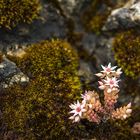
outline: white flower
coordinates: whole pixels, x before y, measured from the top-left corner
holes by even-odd
[[[107,85],[111,88],[115,87],[119,87],[118,84],[119,80],[116,79],[116,77],[110,78],[107,77],[107,80],[104,80],[105,84],[106,85]]]
[[[79,122],[81,117],[82,117],[82,113],[86,111],[86,109],[84,109],[85,105],[84,101],[83,103],[79,103],[79,101],[76,102],[78,103],[71,104],[69,107],[73,110],[69,112],[73,114],[74,115],[68,118],[73,120],[73,122]]]
[[[101,65],[101,66],[103,69],[104,70],[100,72],[104,73],[107,74],[107,75],[111,73],[112,72],[116,72],[114,71],[117,66],[111,67],[111,63],[109,63],[108,66],[105,66]]]
[[[82,98],[86,101],[90,100],[91,98],[91,92],[85,91],[85,93],[80,95],[82,96]]]

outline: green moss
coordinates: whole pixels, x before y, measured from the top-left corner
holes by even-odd
[[[111,0],[106,1],[100,0],[95,0],[90,3],[90,6],[87,7],[84,11],[81,16],[81,21],[83,24],[83,25],[87,31],[94,32],[97,34],[100,34],[101,32],[101,30],[106,21],[107,18],[110,13],[110,8],[107,8],[111,6],[112,9],[113,5],[110,1]]]
[[[23,58],[19,59],[17,59],[16,63],[21,69],[25,74],[26,72],[29,76],[31,75],[32,77],[40,75],[45,76],[49,76],[47,75],[54,77],[54,73],[58,78],[58,76],[61,77],[61,72],[63,76],[63,72],[65,71],[68,72],[71,74],[75,74],[76,70],[77,72],[78,62],[77,63],[78,58],[77,53],[71,48],[70,44],[65,41],[57,40],[54,40],[50,41],[44,41],[31,45],[30,44],[26,50],[25,49],[26,54]],[[57,72],[59,72],[59,76],[58,74]]]
[[[101,32],[101,30],[106,21],[107,17],[108,17],[109,13],[105,13],[103,14],[98,14],[93,17],[92,18],[87,25],[88,30],[95,32],[96,34],[100,34]]]
[[[115,58],[118,63],[119,66],[123,69],[126,74],[127,75],[133,78],[136,78],[140,76],[140,38],[139,33],[135,33],[137,32],[130,30],[132,31],[126,31],[118,34],[116,37],[114,41],[113,49],[115,54]]]
[[[30,83],[24,87],[22,87],[19,85],[15,85],[11,87],[5,91],[5,95],[3,98],[3,111],[4,115],[3,119],[7,124],[9,129],[11,129],[17,132],[21,132],[24,136],[24,137],[28,135],[33,136],[36,138],[46,139],[59,138],[68,138],[72,137],[71,133],[76,127],[68,120],[69,116],[69,104],[76,99],[80,98],[80,82],[78,76],[77,77],[78,58],[76,53],[67,42],[59,40],[53,40],[51,41],[43,41],[39,43],[31,45],[26,49],[26,53],[24,57],[16,59],[13,59],[17,64],[30,78]],[[26,137],[30,140],[31,138]]]
[[[28,23],[28,24],[30,23],[39,16],[39,14],[41,7],[39,0],[31,0],[33,1],[27,0],[0,0],[0,27],[2,27],[10,29],[16,26],[20,23]]]

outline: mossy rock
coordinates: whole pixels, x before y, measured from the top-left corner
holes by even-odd
[[[105,1],[103,0],[94,0],[93,2],[92,0],[90,4],[89,2],[89,6],[87,6],[81,16],[81,21],[86,31],[93,32],[97,34],[98,36],[101,32],[102,28],[106,21],[108,16],[109,15],[111,10],[110,9],[115,6],[113,4],[110,0]],[[108,8],[109,7],[111,8]]]
[[[123,69],[126,74],[127,75],[133,78],[136,78],[140,76],[140,34],[133,30],[129,31],[125,31],[121,33],[117,34],[117,36],[116,36],[113,44],[113,48],[115,56],[115,58],[119,66]]]
[[[28,23],[28,24],[32,22],[35,19],[39,17],[39,13],[41,8],[41,5],[39,0],[0,0],[0,28],[2,27],[10,29],[16,26],[20,23]]]
[[[106,21],[109,14],[109,12],[107,12],[103,14],[98,14],[92,17],[92,18],[87,25],[87,29],[91,31],[96,33],[97,35],[101,33],[101,30]]]
[[[74,130],[78,127],[74,124],[69,121],[69,104],[75,100],[80,98],[81,88],[79,77],[77,75],[78,62],[78,58],[75,50],[71,48],[70,44],[65,41],[59,40],[52,40],[50,41],[44,41],[28,46],[25,54],[22,58],[14,59],[17,64],[30,78],[30,83],[23,87],[20,85],[14,85],[4,91],[3,98],[1,103],[3,107],[3,121],[7,124],[8,128],[23,135],[25,139],[54,139],[59,138],[63,139],[77,137]]]

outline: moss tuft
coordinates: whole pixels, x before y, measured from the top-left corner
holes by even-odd
[[[78,58],[76,52],[71,48],[70,44],[64,41],[58,40],[54,40],[50,41],[43,41],[39,43],[31,45],[25,50],[26,54],[22,58],[14,59],[17,64],[30,78],[30,83],[24,87],[22,87],[19,85],[15,85],[7,89],[3,97],[3,118],[7,125],[9,129],[11,129],[14,131],[22,133],[28,139],[32,139],[31,137],[46,139],[71,137],[72,128],[75,129],[74,125],[68,120],[69,114],[68,115],[69,109],[68,105],[74,100],[80,98],[80,81],[77,75],[78,62]]]
[[[106,21],[107,18],[110,13],[110,9],[115,6],[113,5],[114,4],[109,1],[111,0],[106,1],[100,0],[95,0],[90,3],[90,6],[87,7],[82,14],[81,19],[81,20],[83,24],[83,25],[87,31],[93,32],[97,34],[97,35],[101,33],[101,30]]]
[[[103,14],[98,14],[93,17],[92,18],[87,25],[87,29],[96,33],[96,34],[100,34],[101,32],[101,30],[106,21],[107,17],[108,17],[109,13],[105,13]]]
[[[20,23],[28,23],[28,24],[30,23],[39,16],[39,14],[41,7],[39,0],[31,0],[33,1],[27,0],[0,0],[0,27],[2,27],[10,29],[16,26]]]
[[[126,31],[118,34],[115,39],[114,42],[113,49],[115,54],[115,58],[118,63],[119,66],[123,69],[126,74],[127,75],[133,78],[136,78],[140,76],[140,38],[139,33],[137,33],[133,30],[129,31]]]

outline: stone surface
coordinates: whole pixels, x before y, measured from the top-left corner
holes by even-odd
[[[140,2],[133,2],[132,5],[130,4],[125,7],[125,6],[121,8],[116,9],[112,11],[110,16],[108,18],[106,23],[103,28],[104,31],[112,30],[117,29],[124,29],[132,27],[139,26],[140,24]]]
[[[20,71],[20,70],[16,65],[16,64],[9,60],[5,57],[4,56],[3,61],[0,65],[0,87],[6,88],[14,83],[20,83],[18,82],[24,83],[29,81],[29,78]]]
[[[93,34],[89,33],[90,34],[84,34],[82,41],[83,47],[88,53],[90,56],[93,52],[94,50],[95,52],[97,40],[97,36]]]
[[[101,68],[100,67],[101,63],[102,65],[106,65],[110,62],[111,62],[113,66],[115,64],[114,55],[112,51],[112,44],[113,38],[111,37],[100,36],[97,41],[96,48],[94,51],[93,55],[94,55],[96,59],[97,67],[100,71]]]
[[[14,48],[12,47],[16,44],[22,45],[36,42],[47,39],[56,38],[64,38],[66,35],[66,27],[65,20],[66,20],[60,13],[58,9],[57,9],[50,3],[45,2],[44,4],[43,2],[43,8],[40,17],[40,19],[34,21],[32,24],[28,25],[23,24],[18,26],[12,30],[10,31],[9,31],[2,29],[0,31],[0,49],[1,51],[5,51],[10,48]]]
[[[81,78],[82,81],[84,81],[84,83],[90,83],[90,82],[95,80],[95,78],[96,78],[94,74],[95,74],[95,70],[91,64],[86,62],[82,60],[80,61],[80,65],[79,72],[78,73]]]
[[[63,10],[64,8],[64,10],[67,14],[71,14],[75,12],[78,12],[82,6],[83,6],[84,2],[88,2],[91,0],[58,0],[60,3],[62,7]]]

